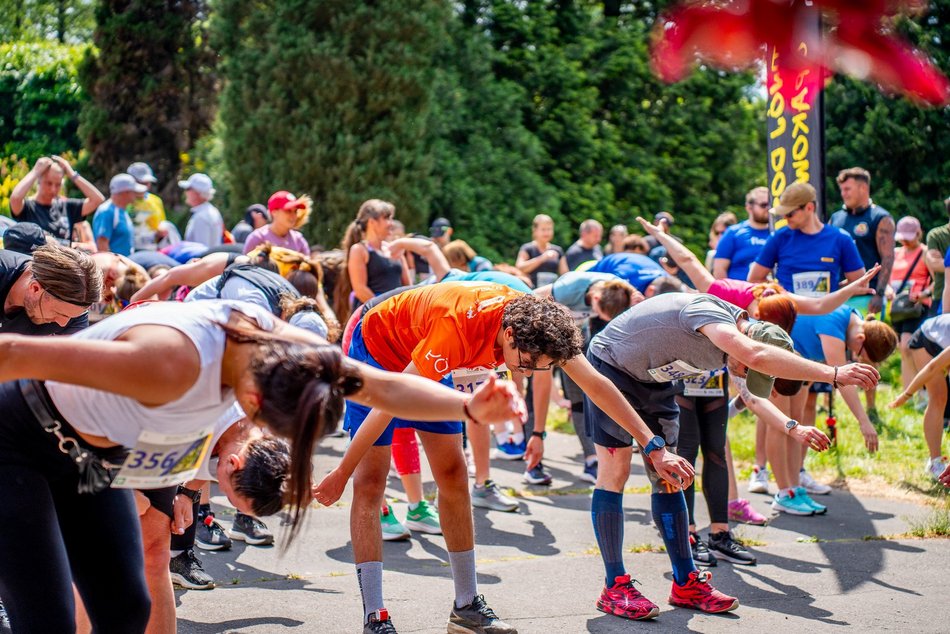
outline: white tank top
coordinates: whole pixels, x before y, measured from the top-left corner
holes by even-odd
[[[235,403],[233,390],[221,386],[221,367],[226,338],[224,331],[216,324],[228,322],[233,309],[253,318],[262,329],[272,331],[276,321],[270,312],[251,304],[227,300],[208,300],[188,303],[172,302],[156,302],[116,314],[74,335],[78,339],[114,340],[130,328],[140,325],[161,325],[173,327],[189,337],[199,354],[200,372],[195,384],[178,400],[159,406],[146,406],[131,398],[89,388],[51,381],[45,383],[55,405],[70,424],[83,433],[105,437],[126,447],[133,447],[143,430],[167,434],[190,433],[210,426]],[[140,363],[149,364],[149,359],[142,358]]]

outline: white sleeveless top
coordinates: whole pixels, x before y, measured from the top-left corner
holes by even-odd
[[[226,338],[225,332],[216,324],[227,323],[233,309],[253,318],[262,329],[272,331],[276,321],[269,311],[247,303],[228,300],[208,300],[188,303],[172,302],[156,302],[116,314],[74,335],[78,339],[114,340],[130,328],[140,325],[160,325],[173,327],[188,336],[198,351],[201,370],[195,384],[178,400],[151,408],[131,398],[89,388],[51,381],[45,382],[52,400],[68,422],[80,432],[104,437],[126,447],[133,447],[143,430],[167,434],[189,433],[213,425],[235,402],[233,390],[221,386],[221,367]],[[151,360],[144,358],[139,361],[147,365]]]

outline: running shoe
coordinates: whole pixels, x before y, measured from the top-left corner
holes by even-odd
[[[214,579],[204,570],[199,560],[192,549],[188,549],[170,559],[169,570],[172,583],[183,588],[193,590],[207,590],[215,587]]]
[[[472,452],[470,447],[466,447],[463,451],[466,462],[467,470],[469,477],[475,477],[476,473],[476,468]]]
[[[753,468],[748,487],[748,491],[752,493],[769,494],[769,481],[770,473],[767,468],[756,465]]]
[[[221,524],[216,521],[213,513],[209,512],[203,516],[199,515],[199,523],[196,532],[196,545],[201,549],[210,551],[231,549],[232,541]]]
[[[728,506],[728,520],[735,522],[762,526],[767,523],[767,518],[754,509],[749,501],[745,499],[740,498],[738,499],[729,501]]]
[[[471,493],[472,505],[474,507],[507,512],[512,512],[517,510],[519,506],[518,502],[503,493],[496,483],[491,480],[487,480],[482,487],[473,486]]]
[[[526,470],[523,476],[522,481],[525,483],[535,485],[550,485],[552,482],[552,478],[548,472],[544,468],[543,464],[539,462],[533,469]]]
[[[932,479],[936,481],[947,467],[947,463],[946,458],[942,457],[928,459],[926,466],[926,470]]]
[[[414,510],[410,508],[405,523],[406,528],[412,530],[430,534],[442,534],[440,523],[439,513],[425,500],[421,500]]]
[[[680,587],[674,580],[669,600],[670,605],[698,610],[709,613],[719,613],[731,611],[737,608],[739,603],[737,598],[726,595],[712,587],[709,581],[712,577],[712,572],[695,570],[689,573],[688,581]]]
[[[526,451],[526,441],[524,440],[520,443],[515,443],[510,437],[506,442],[499,444],[494,453],[494,457],[499,459],[512,461],[522,459]]]
[[[381,524],[382,537],[384,541],[397,541],[409,539],[411,535],[410,531],[395,517],[391,505],[387,505],[382,509],[380,518]]]
[[[746,549],[744,545],[739,541],[734,539],[730,531],[723,531],[716,533],[711,533],[708,542],[708,549],[716,559],[722,559],[730,562],[734,564],[745,565],[755,565],[757,561],[756,557]]]
[[[796,487],[794,491],[796,497],[804,500],[809,505],[810,505],[816,515],[824,515],[827,511],[827,506],[818,503],[811,498],[806,490],[802,487]]]
[[[794,491],[790,491],[788,494],[778,493],[774,496],[771,507],[773,511],[802,516],[810,516],[815,514],[814,508],[805,500],[795,495]]]
[[[809,495],[827,495],[831,493],[832,487],[828,485],[817,482],[812,477],[806,470],[802,469],[800,472],[800,486],[804,488]]]
[[[460,608],[453,606],[447,625],[447,634],[517,634],[517,629],[500,620],[490,607],[486,603],[483,595],[477,595],[469,605]]]
[[[274,535],[261,520],[249,515],[238,512],[236,516],[229,534],[232,540],[243,541],[251,545],[269,545],[274,543]]]
[[[632,579],[629,573],[615,578],[613,586],[604,589],[596,604],[597,609],[608,614],[633,620],[639,620],[652,619],[659,614],[658,606],[646,598],[634,587],[634,583],[639,583]]]
[[[364,626],[363,634],[398,634],[396,629],[393,625],[387,609],[381,609],[369,615],[368,621]]]
[[[689,539],[690,547],[694,563],[702,566],[713,567],[717,565],[717,558],[711,553],[706,544],[698,534],[694,532],[689,532]]]
[[[595,459],[592,463],[586,464],[582,473],[579,477],[580,479],[590,483],[595,484],[597,479],[598,471],[598,463]]]

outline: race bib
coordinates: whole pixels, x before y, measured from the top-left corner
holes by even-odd
[[[459,368],[451,372],[454,388],[458,391],[466,393],[472,393],[476,390],[478,386],[487,381],[491,374],[495,372],[497,379],[506,380],[510,379],[510,374],[506,367],[503,365],[496,369],[482,368]]]
[[[708,371],[696,376],[683,379],[685,388],[684,395],[694,397],[720,397],[725,395],[723,383],[723,369]]]
[[[696,368],[681,360],[676,360],[662,366],[656,368],[648,369],[648,372],[655,382],[669,382],[683,379],[703,374],[708,371]]]
[[[212,437],[212,427],[185,434],[163,434],[144,430],[111,485],[115,488],[151,489],[165,487],[194,479],[200,465],[209,449]]]
[[[793,293],[808,297],[821,297],[829,293],[831,289],[831,274],[827,271],[814,271],[812,272],[806,272],[796,273],[792,275],[793,287]]]

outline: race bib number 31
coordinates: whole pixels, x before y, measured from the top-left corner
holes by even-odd
[[[459,391],[467,393],[472,393],[476,390],[478,386],[487,381],[491,374],[495,373],[498,379],[506,380],[510,378],[510,374],[506,368],[502,367],[494,370],[486,368],[474,368],[476,369],[463,368],[457,369],[452,372],[452,377],[454,388]]]
[[[128,455],[121,469],[111,485],[115,488],[160,488],[194,479],[199,467],[208,451],[212,436],[210,428],[186,434],[163,434],[144,430],[138,440],[135,447]]]

